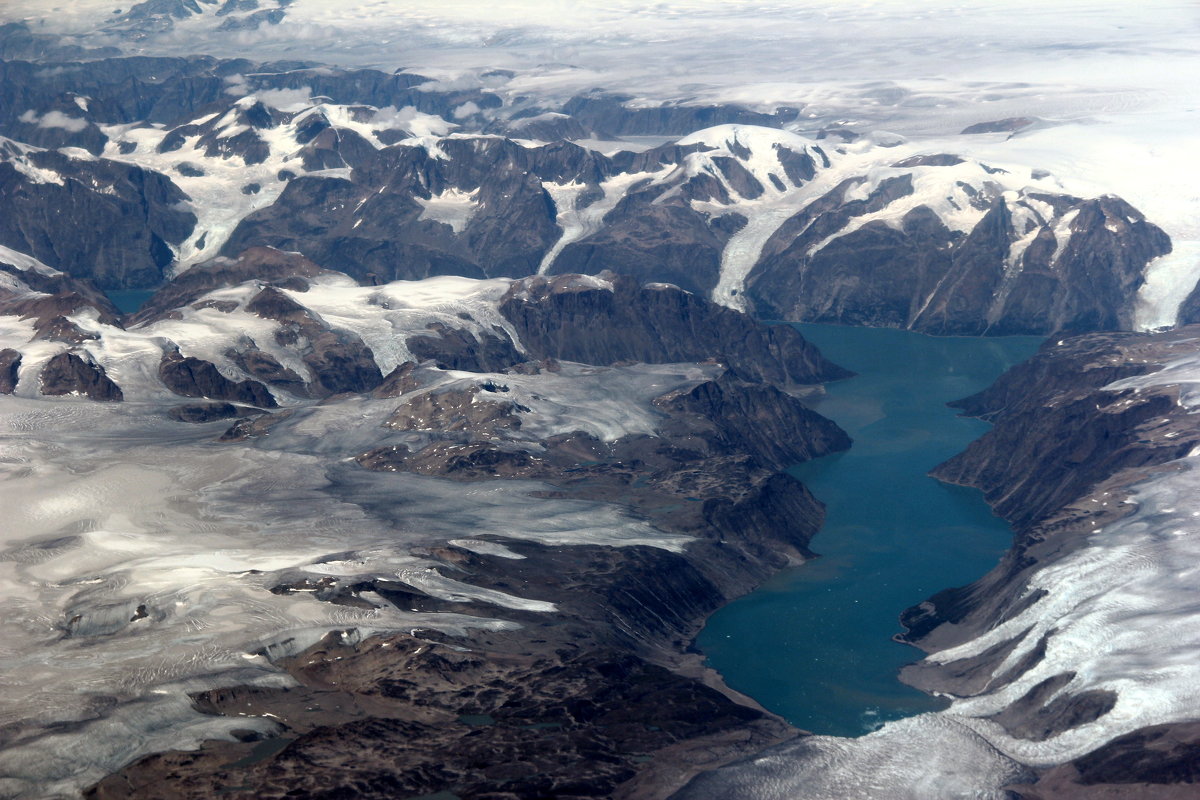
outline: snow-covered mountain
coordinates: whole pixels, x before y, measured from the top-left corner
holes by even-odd
[[[102,158],[9,145],[10,182],[30,197],[23,220],[0,232],[8,246],[109,286],[145,285],[159,271],[168,275],[221,254],[229,258],[254,245],[296,251],[365,283],[448,274],[480,277],[612,270],[705,293],[718,302],[776,318],[888,325],[942,333],[1010,333],[1129,327],[1146,265],[1171,247],[1165,235],[1119,198],[1080,199],[1058,192],[1052,177],[926,152],[906,143],[816,141],[770,128],[719,126],[640,153],[601,153],[566,142],[546,143],[448,132],[450,123],[413,109],[347,107],[316,101],[301,92],[271,101],[295,110],[278,110],[252,94],[174,128],[112,125]],[[121,246],[110,268],[44,246],[70,236],[44,207],[59,204],[64,172],[82,175],[79,214],[104,213],[120,162],[139,177],[129,192],[146,207],[145,217],[103,227]],[[85,239],[66,245],[95,253],[95,243]]]
[[[1037,798],[1196,780],[1191,552],[1196,332],[1185,328],[1143,337],[1129,330],[1200,321],[1188,112],[1139,115],[1160,97],[1137,83],[1163,63],[1131,52],[1185,53],[1188,35],[1164,30],[1191,12],[1161,7],[1137,24],[1097,5],[1070,30],[1044,5],[982,15],[1015,36],[976,37],[979,7],[870,9],[892,27],[880,33],[840,4],[754,5],[737,19],[710,2],[579,9],[554,21],[528,4],[466,4],[431,8],[318,0],[89,0],[57,7],[15,0],[0,31],[0,502],[8,516],[0,547],[5,666],[0,697],[0,796],[66,796],[98,780],[97,799],[153,792],[164,779],[184,797],[210,794],[424,796],[458,785],[468,794],[663,797],[695,771],[749,757],[690,786],[682,797],[1002,796],[1008,783]],[[997,426],[937,474],[981,489],[1018,531],[1014,549],[991,575],[905,612],[909,640],[931,653],[906,679],[954,698],[949,711],[890,724],[861,740],[808,737],[765,751],[795,731],[731,694],[683,651],[708,613],[808,553],[822,508],[783,468],[850,445],[844,434],[797,398],[844,374],[787,326],[764,326],[752,317],[898,327],[936,334],[1055,333],[1043,355],[963,407]],[[1071,59],[1133,66],[1115,85],[1055,84]],[[158,289],[138,314],[121,314],[98,289]],[[909,59],[922,66],[904,78],[883,68]],[[310,62],[316,42],[344,65]],[[602,70],[594,56],[606,48],[624,55]],[[222,58],[186,55],[211,44]]]

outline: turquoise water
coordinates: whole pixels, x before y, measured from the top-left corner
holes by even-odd
[[[154,294],[154,290],[113,290],[104,292],[122,314],[129,314],[137,312],[146,301]]]
[[[927,476],[928,470],[956,453],[987,429],[986,423],[959,417],[944,404],[983,389],[1008,367],[1032,356],[1041,340],[1035,337],[985,338],[934,338],[904,331],[801,324],[796,327],[834,361],[858,373],[858,377],[828,385],[828,396],[812,405],[847,430],[855,442],[849,451],[795,467],[793,471],[827,507],[827,521],[811,545],[822,557],[776,576],[760,589],[715,613],[698,639],[698,645],[729,684],[801,728],[826,735],[859,736],[886,721],[944,707],[944,702],[899,683],[896,671],[920,657],[917,650],[890,640],[899,631],[898,613],[942,589],[971,582],[991,568],[1010,543],[1011,532],[1003,521],[993,516],[978,491],[944,485]]]

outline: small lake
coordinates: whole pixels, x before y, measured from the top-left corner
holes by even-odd
[[[122,314],[129,314],[136,313],[155,292],[155,290],[113,290],[104,292]]]
[[[943,589],[972,582],[992,567],[1011,542],[1011,529],[991,512],[978,491],[941,484],[926,473],[987,430],[988,424],[959,416],[944,404],[984,389],[1007,368],[1033,355],[1041,341],[1038,337],[974,338],[930,337],[905,331],[818,325],[795,326],[829,358],[859,374],[854,378],[827,385],[828,395],[811,405],[846,429],[855,442],[851,449],[791,469],[827,507],[827,520],[811,545],[822,557],[777,575],[761,588],[715,613],[696,643],[730,685],[801,728],[820,734],[857,737],[878,727],[883,722],[945,707],[945,702],[899,683],[897,670],[921,657],[920,651],[890,640],[900,629],[898,613]]]

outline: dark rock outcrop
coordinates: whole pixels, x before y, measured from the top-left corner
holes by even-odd
[[[306,365],[311,370],[314,380],[309,386],[310,394],[320,397],[347,392],[363,392],[372,390],[382,382],[382,375],[371,351],[355,333],[347,330],[334,330],[327,327],[312,313],[276,289],[267,286],[247,304],[247,310],[281,323],[281,328],[276,333],[276,339],[281,343],[297,346]]]
[[[397,397],[420,388],[421,383],[413,376],[416,366],[415,362],[407,361],[393,369],[384,379],[381,384],[372,391],[372,397],[383,398]]]
[[[177,348],[164,353],[158,372],[159,378],[170,391],[185,397],[199,397],[236,402],[264,408],[276,408],[278,403],[267,388],[261,383],[251,380],[233,381],[223,376],[211,362],[193,357],[184,357]]]
[[[257,409],[240,407],[230,403],[199,403],[176,406],[168,410],[168,414],[171,418],[181,422],[199,424],[259,413]]]
[[[506,332],[496,327],[493,333],[484,333],[480,338],[466,330],[451,328],[441,323],[431,323],[429,329],[433,335],[408,337],[406,344],[412,355],[421,361],[433,359],[440,368],[478,372],[499,372],[526,360],[515,347]]]
[[[1178,311],[1176,321],[1176,325],[1190,325],[1200,323],[1200,281],[1196,286],[1191,290],[1182,303]]]
[[[661,431],[667,439],[682,434],[707,440],[710,449],[719,452],[747,452],[762,465],[776,470],[850,447],[851,442],[847,434],[833,422],[808,408],[800,401],[770,384],[747,382],[728,372],[716,380],[703,382],[690,389],[670,393],[655,400],[655,406],[671,415],[672,419]]]
[[[512,323],[524,347],[532,356],[604,365],[627,361],[654,363],[684,362],[716,358],[746,377],[782,385],[803,385],[847,377],[850,373],[824,359],[815,348],[790,326],[765,326],[740,313],[671,286],[641,286],[629,277],[604,275],[612,289],[572,276],[527,279],[513,284],[500,306],[501,313]]]
[[[1095,721],[1109,712],[1115,706],[1117,697],[1114,692],[1106,690],[1094,690],[1075,693],[1063,693],[1055,695],[1075,677],[1075,672],[1066,672],[1048,678],[1031,688],[1026,694],[999,713],[989,718],[1002,726],[1012,735],[1018,738],[1041,741],[1083,724]]]
[[[21,270],[0,262],[0,272],[15,276],[19,282],[16,289],[0,289],[0,315],[9,315],[31,321],[37,339],[62,342],[73,345],[99,339],[101,335],[92,329],[86,330],[68,317],[93,310],[97,323],[121,328],[121,315],[108,299],[86,280],[78,280],[61,273],[49,275],[33,270]]]
[[[307,288],[309,279],[321,274],[322,268],[300,254],[279,251],[272,248],[259,247],[246,250],[233,259],[219,258],[183,272],[157,291],[130,320],[129,325],[137,325],[163,318],[174,310],[193,303],[204,294],[218,288],[238,285],[250,280],[257,280],[266,284],[296,290]]]
[[[663,104],[656,106],[633,106],[625,104],[633,97],[616,94],[598,92],[574,97],[562,107],[562,112],[576,120],[581,126],[602,136],[647,135],[683,135],[712,126],[730,123],[756,125],[767,127],[781,127],[795,118],[800,110],[792,107],[778,109],[775,114],[765,114],[734,105],[703,105]]]
[[[121,314],[104,293],[97,289],[90,280],[75,278],[66,274],[45,274],[33,269],[22,269],[0,261],[0,272],[13,276],[32,292],[39,293],[50,297],[29,297],[23,291],[0,290],[0,314],[10,314],[25,318],[35,318],[35,329],[53,317],[75,314],[89,308],[95,310],[98,321],[106,325],[122,327]]]
[[[412,397],[394,411],[384,424],[388,427],[400,430],[423,430],[444,433],[460,431],[471,431],[486,435],[495,432],[497,428],[518,428],[521,424],[518,414],[530,410],[499,393],[477,385],[460,390],[431,391]]]
[[[6,198],[4,215],[0,215],[0,244],[31,255],[44,263],[78,278],[87,278],[104,289],[133,288],[157,285],[174,259],[171,246],[181,244],[192,232],[196,219],[189,211],[181,210],[187,198],[166,176],[134,166],[105,159],[82,160],[49,150],[10,155],[0,160],[0,195]],[[21,158],[48,177],[44,180],[32,180],[11,161]]]
[[[97,401],[120,401],[124,399],[122,390],[107,375],[102,366],[73,352],[62,352],[50,359],[42,369],[40,375],[40,391],[42,395],[57,396],[78,393]]]
[[[963,135],[1004,132],[1015,132],[1033,125],[1037,120],[1027,117],[1014,117],[977,123],[968,126],[959,133]]]
[[[294,371],[282,365],[272,356],[258,349],[252,342],[242,344],[236,349],[229,349],[225,354],[242,370],[262,382],[301,397],[308,396],[308,389],[304,379]]]
[[[16,390],[22,358],[21,353],[11,348],[0,349],[0,394],[11,394]]]

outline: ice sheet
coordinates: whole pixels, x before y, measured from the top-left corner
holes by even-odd
[[[288,576],[356,552],[355,567],[341,570],[348,577],[394,574],[398,563],[421,564],[407,550],[432,540],[416,514],[406,523],[382,519],[330,493],[321,460],[309,455],[210,444],[220,426],[182,426],[136,408],[2,398],[0,402],[0,504],[7,518],[0,535],[0,592],[6,612],[1,622],[0,721],[9,726],[0,771],[11,777],[5,792],[53,785],[80,787],[150,749],[194,746],[199,739],[226,734],[233,720],[213,720],[192,712],[185,692],[250,680],[280,682],[280,674],[260,652],[275,656],[297,651],[332,630],[386,631],[428,627],[454,633],[470,626],[504,627],[504,620],[402,611],[388,605],[366,610],[319,602],[308,593],[274,594],[268,589]],[[83,724],[56,730],[44,726],[70,721]]]
[[[1180,469],[1138,485],[1131,498],[1138,511],[1092,534],[1086,546],[1034,573],[1028,592],[1049,592],[1026,610],[966,644],[930,655],[931,662],[946,663],[978,654],[989,646],[1016,638],[1020,643],[995,671],[998,676],[1011,669],[1045,636],[1046,656],[1010,684],[977,697],[957,699],[947,713],[978,718],[995,713],[1050,677],[1070,671],[1077,675],[1058,692],[1072,695],[1091,690],[1108,690],[1117,693],[1116,706],[1101,718],[1040,742],[1011,738],[996,725],[979,719],[971,724],[1004,753],[1031,765],[1051,765],[1073,759],[1114,738],[1146,726],[1196,719],[1195,697],[1200,688],[1200,606],[1194,595],[1200,574],[1200,515],[1192,502],[1200,490],[1200,457],[1192,456],[1177,463]]]

